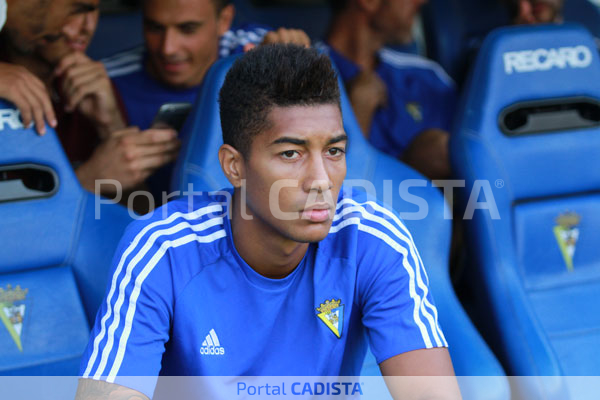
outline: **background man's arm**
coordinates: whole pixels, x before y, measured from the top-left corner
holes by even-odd
[[[458,400],[462,398],[458,386],[450,357],[447,348],[441,347],[440,348],[422,349],[406,352],[387,359],[380,364],[381,373],[386,379],[386,383],[394,399],[413,400]]]
[[[90,379],[81,378],[79,381],[75,400],[149,400],[147,396],[135,390],[116,384]]]
[[[417,135],[411,142],[405,150],[400,159],[404,162],[424,175],[431,180],[440,179],[448,179],[451,175],[451,171],[448,144],[449,140],[449,133],[441,129],[431,128],[425,130]]]
[[[387,89],[385,84],[377,74],[373,71],[363,70],[354,78],[346,84],[349,98],[358,123],[362,131],[364,136],[368,139],[370,135],[371,124],[375,113],[378,108],[386,105],[387,101]]]

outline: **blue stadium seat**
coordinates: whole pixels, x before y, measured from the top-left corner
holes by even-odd
[[[428,271],[431,289],[439,311],[440,322],[448,342],[457,375],[484,375],[498,377],[487,381],[484,387],[476,381],[468,381],[461,387],[465,399],[509,399],[508,383],[501,367],[466,315],[455,295],[449,278],[448,261],[451,228],[450,220],[445,220],[443,216],[446,206],[441,192],[413,170],[396,160],[376,150],[366,142],[355,119],[351,106],[341,84],[342,92],[342,106],[345,130],[349,137],[347,184],[351,180],[366,180],[374,186],[367,189],[400,212],[412,234]],[[222,137],[217,96],[226,74],[235,58],[229,58],[217,62],[208,73],[194,108],[183,129],[183,149],[175,168],[171,190],[185,191],[191,189],[198,191],[216,190],[230,186],[220,167],[217,152],[222,143]],[[363,375],[378,375],[379,371],[373,356],[369,354],[363,368]],[[404,195],[404,200],[399,194],[399,187],[402,183],[410,185],[410,194],[423,200]],[[425,219],[414,219],[421,206],[429,209]]]
[[[471,258],[472,269],[466,273],[475,292],[482,325],[489,341],[510,375],[557,376],[552,385],[538,385],[534,380],[522,381],[518,388],[524,399],[594,399],[582,387],[570,386],[562,375],[600,375],[600,262],[598,239],[600,235],[600,169],[597,164],[600,153],[600,85],[600,62],[593,38],[581,26],[565,24],[561,26],[502,28],[490,34],[483,45],[467,84],[456,127],[451,139],[451,154],[454,171],[466,181],[463,203],[488,182],[490,187],[484,198],[471,197],[471,205],[481,202],[472,219],[465,221]]]
[[[508,13],[500,0],[430,0],[423,7],[422,14],[427,52],[427,56],[438,62],[457,82],[462,83],[473,49],[477,49],[485,36],[493,29],[509,23]]]
[[[32,129],[23,129],[17,110],[11,104],[0,100],[0,221],[0,321],[0,375],[77,375],[81,356],[87,344],[90,328],[105,290],[112,256],[124,228],[131,220],[125,208],[111,204],[101,205],[99,219],[95,218],[95,197],[81,188],[53,130],[39,138]]]
[[[422,11],[427,51],[427,55],[439,63],[457,82],[462,83],[473,58],[487,34],[497,28],[511,24],[508,11],[502,0],[429,0]],[[583,24],[594,36],[600,37],[600,7],[589,0],[566,0],[564,4],[563,14],[565,22],[574,22]]]

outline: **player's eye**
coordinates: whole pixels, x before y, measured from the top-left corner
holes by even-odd
[[[163,31],[164,29],[161,25],[148,21],[147,20],[144,24],[144,27],[147,32],[157,33]]]
[[[201,24],[195,23],[191,23],[187,24],[184,24],[179,27],[180,31],[184,34],[189,35],[193,34],[198,31],[199,27],[200,29]]]
[[[341,148],[337,147],[333,147],[333,148],[328,149],[328,154],[333,157],[338,157],[342,156],[345,152],[345,150]]]
[[[294,150],[289,150],[281,153],[280,154],[284,159],[289,160],[293,160],[297,159],[300,155],[298,151]]]

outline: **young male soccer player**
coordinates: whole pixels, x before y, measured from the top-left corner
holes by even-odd
[[[137,221],[129,227],[116,254],[112,282],[98,315],[82,365],[77,399],[151,397],[154,388],[126,377],[169,375],[247,376],[284,375],[342,376],[359,375],[368,340],[384,375],[454,375],[421,260],[406,227],[394,213],[363,195],[341,188],[346,172],[345,150],[348,142],[343,128],[337,79],[328,58],[314,50],[291,45],[266,45],[251,51],[234,63],[219,94],[224,144],[218,152],[221,165],[234,190],[195,197],[190,211],[187,200],[170,202],[146,221]],[[417,390],[428,399],[457,399],[460,395],[454,381],[450,388],[428,385]]]

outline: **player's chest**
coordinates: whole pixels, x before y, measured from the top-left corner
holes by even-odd
[[[242,281],[211,288],[200,282],[196,288],[189,288],[178,300],[173,319],[173,339],[169,351],[178,354],[177,358],[186,360],[186,374],[201,375],[290,375],[306,375],[305,366],[334,365],[341,362],[347,340],[360,325],[360,311],[354,307],[354,285],[351,281],[344,283],[339,279],[315,281],[311,275],[282,290],[266,290],[252,286]]]

